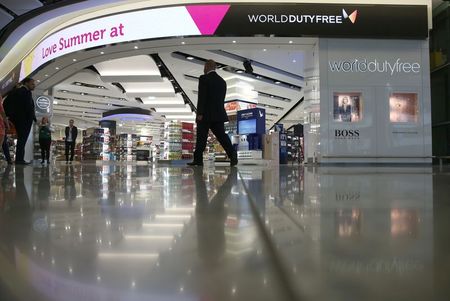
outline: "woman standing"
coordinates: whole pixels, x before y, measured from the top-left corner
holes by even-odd
[[[53,132],[53,128],[50,126],[48,117],[44,116],[41,121],[39,128],[39,142],[41,150],[41,159],[42,157],[41,164],[43,165],[47,162],[49,165],[50,149],[52,139],[51,136],[51,132]]]
[[[0,96],[0,144],[2,147],[4,151],[5,159],[7,160],[8,164],[12,164],[11,160],[8,147],[6,143],[7,143],[6,138],[6,132],[9,128],[9,123],[3,107],[3,99],[1,95]],[[4,142],[6,146],[6,151],[5,149]]]

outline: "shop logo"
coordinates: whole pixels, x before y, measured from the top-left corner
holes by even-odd
[[[345,9],[343,9],[343,15],[344,19],[350,19],[350,20],[354,25],[356,22],[356,21],[358,14],[358,10],[353,11],[350,15],[347,13]]]
[[[336,129],[335,132],[335,138],[338,139],[359,139],[360,137],[360,131],[358,130],[342,130]]]
[[[344,73],[387,73],[393,76],[394,74],[405,73],[407,74],[412,73],[420,73],[421,69],[420,63],[416,62],[404,62],[399,58],[394,61],[387,61],[389,60],[381,61],[376,59],[372,60],[366,59],[358,59],[335,61],[329,61],[329,67],[331,72]]]
[[[37,107],[42,110],[45,111],[47,111],[49,109],[50,105],[50,99],[48,97],[44,96],[41,96],[37,98],[36,103]]]

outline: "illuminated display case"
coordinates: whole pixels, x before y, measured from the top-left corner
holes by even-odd
[[[362,120],[362,93],[334,93],[333,98],[333,109],[334,121],[339,122],[358,122]]]
[[[418,97],[417,93],[392,93],[389,98],[390,116],[390,121],[394,123],[417,123],[419,116],[419,110]]]

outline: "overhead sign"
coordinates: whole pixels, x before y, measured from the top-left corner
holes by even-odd
[[[21,79],[29,75],[42,65],[63,55],[86,49],[110,44],[142,40],[186,36],[239,36],[272,35],[288,37],[314,36],[323,37],[372,38],[425,39],[428,35],[427,5],[394,5],[300,4],[263,3],[247,4],[233,3],[229,4],[191,5],[154,8],[111,15],[76,24],[53,34],[41,42],[22,62]]]
[[[35,109],[37,114],[46,115],[50,114],[51,110],[51,106],[53,102],[53,98],[49,96],[43,95],[42,96],[38,96],[35,101]]]

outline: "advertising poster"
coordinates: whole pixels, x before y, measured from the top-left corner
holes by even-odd
[[[339,122],[357,122],[361,121],[362,117],[362,93],[350,93],[344,92],[346,93],[334,93],[333,98],[333,105],[334,121]]]

